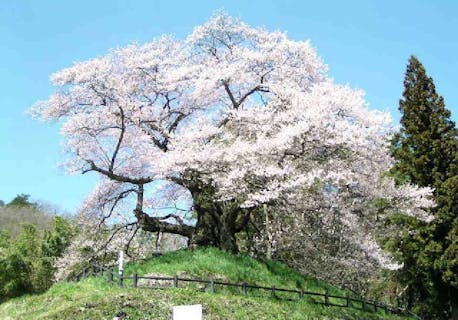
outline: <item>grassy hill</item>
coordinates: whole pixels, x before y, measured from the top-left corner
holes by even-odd
[[[297,301],[289,301],[272,298],[268,292],[263,294],[257,290],[249,290],[246,296],[241,295],[239,288],[227,289],[216,287],[216,293],[205,292],[203,287],[170,288],[156,289],[131,288],[127,280],[124,288],[119,288],[102,279],[92,277],[77,283],[61,283],[54,285],[47,293],[13,299],[0,305],[0,319],[60,319],[91,320],[111,319],[118,311],[123,310],[129,315],[128,319],[170,319],[172,306],[186,304],[202,304],[206,319],[347,319],[409,319],[401,316],[387,315],[383,312],[364,312],[350,308],[330,307],[313,303],[310,297]],[[220,280],[231,282],[244,282],[260,285],[323,292],[327,289],[331,294],[346,295],[344,291],[303,275],[282,264],[271,261],[259,261],[243,255],[233,256],[215,249],[203,249],[194,251],[183,250],[171,253],[140,263],[133,263],[126,266],[125,274],[154,275],[178,275],[183,278],[192,277]],[[283,294],[282,298],[288,298],[287,294]]]

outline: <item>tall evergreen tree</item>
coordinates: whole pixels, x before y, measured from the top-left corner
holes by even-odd
[[[396,164],[394,170],[398,183],[412,183],[424,187],[428,186],[434,188],[434,198],[438,206],[431,210],[435,218],[432,223],[424,224],[412,220],[408,222],[404,221],[409,230],[398,241],[398,248],[401,252],[404,265],[398,274],[400,282],[406,285],[407,304],[429,319],[446,319],[451,317],[455,320],[458,304],[458,131],[450,117],[451,113],[445,106],[444,99],[437,93],[432,79],[427,75],[424,67],[416,57],[412,56],[409,60],[405,76],[403,97],[400,101],[399,109],[402,114],[400,131],[393,139],[392,149]]]

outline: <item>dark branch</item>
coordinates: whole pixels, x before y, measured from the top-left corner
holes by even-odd
[[[243,95],[238,103],[239,106],[252,94],[256,92],[269,92],[269,90],[259,85],[249,91],[244,95]]]
[[[113,233],[112,233],[110,237],[101,248],[102,249],[106,249],[108,245],[113,239],[117,233],[123,229],[127,229],[130,226],[137,225],[137,222],[133,222],[131,223],[130,223],[117,227]]]
[[[175,224],[162,221],[163,217],[159,218],[150,216],[146,213],[142,211],[135,210],[134,213],[137,218],[139,224],[143,230],[153,232],[163,232],[182,235],[186,237],[191,238],[194,232],[195,228],[191,226],[184,224]]]
[[[104,215],[99,223],[97,228],[100,228],[101,225],[104,224],[105,221],[111,217],[114,211],[114,210],[119,202],[120,201],[130,194],[130,193],[136,191],[133,189],[129,189],[122,192],[118,195],[117,195],[112,204],[109,213],[106,215]]]
[[[182,235],[186,237],[191,238],[194,232],[195,228],[184,223],[174,224],[162,221],[166,217],[153,217],[149,215],[143,211],[143,185],[139,185],[139,188],[137,192],[137,200],[136,207],[134,213],[140,226],[144,231],[157,232],[163,232]]]
[[[179,113],[179,114],[173,122],[169,127],[168,132],[170,133],[175,130],[181,121],[186,118],[187,115],[183,113]]]
[[[161,217],[157,217],[158,220],[166,220],[172,218],[176,220],[179,224],[183,224],[184,223],[182,217],[178,216],[180,215],[172,214],[168,214],[165,216]]]
[[[231,91],[229,87],[229,84],[227,80],[224,80],[223,83],[223,85],[233,105],[234,109],[238,109],[239,105],[239,104],[236,100]]]
[[[169,150],[168,149],[169,135],[153,121],[143,121],[139,124],[142,124],[148,128],[141,127],[151,138],[156,146],[165,152]],[[150,130],[158,132],[162,137],[163,141],[160,140],[160,138],[156,138],[153,134],[145,130]]]
[[[119,106],[121,121],[121,130],[115,149],[112,156],[109,168],[109,172],[113,172],[114,167],[116,158],[122,143],[126,127],[125,124],[125,118],[123,109],[120,107]]]
[[[131,242],[134,238],[140,228],[137,223],[137,225],[136,228],[132,235],[128,241],[125,248],[125,251],[128,257],[129,256],[131,259],[132,257],[129,252],[129,250]]]
[[[261,85],[258,85],[253,88],[247,92],[241,97],[239,101],[237,101],[229,87],[229,81],[227,80],[223,80],[222,82],[225,90],[227,93],[235,109],[238,109],[247,98],[251,95],[256,92],[269,92],[269,90],[265,87]],[[263,78],[261,78],[261,83],[263,80]]]
[[[113,180],[120,182],[124,182],[138,185],[142,184],[146,184],[153,181],[155,179],[151,178],[134,178],[128,177],[111,172],[109,170],[103,169],[99,167],[91,160],[85,160],[90,166],[90,168],[82,171],[83,174],[92,171],[98,172],[104,175]]]

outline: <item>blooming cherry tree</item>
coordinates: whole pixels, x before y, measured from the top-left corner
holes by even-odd
[[[237,251],[235,234],[244,230],[263,205],[271,206],[278,205],[298,216],[313,215],[313,211],[305,212],[293,204],[307,199],[309,193],[331,202],[329,194],[351,191],[360,194],[361,203],[367,204],[376,199],[385,198],[396,210],[425,219],[429,218],[422,209],[431,205],[428,196],[430,191],[410,186],[396,187],[383,173],[391,164],[386,148],[390,119],[386,114],[369,110],[360,91],[333,83],[326,75],[327,68],[309,42],[289,40],[284,32],[272,32],[252,27],[223,13],[215,15],[210,21],[198,27],[183,41],[166,36],[143,45],[134,45],[114,50],[102,57],[76,64],[55,74],[51,78],[58,90],[49,99],[34,106],[32,112],[40,118],[47,120],[60,120],[68,154],[66,165],[70,171],[95,172],[102,178],[100,184],[84,204],[84,212],[106,219],[121,210],[132,210],[135,223],[146,231],[175,233],[188,237],[192,245],[214,245],[233,252]],[[151,205],[157,200],[157,185],[189,198],[196,220],[195,224],[188,222],[179,211],[162,215],[155,214]],[[341,196],[334,204],[342,214],[341,222],[352,226],[348,239],[358,239],[354,216],[356,211],[365,216],[354,201],[343,201]]]

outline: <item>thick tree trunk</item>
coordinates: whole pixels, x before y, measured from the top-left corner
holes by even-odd
[[[196,227],[187,224],[178,216],[173,214],[169,214],[163,217],[157,217],[151,216],[143,211],[143,186],[140,184],[137,194],[137,204],[134,213],[141,228],[146,231],[157,232],[163,232],[182,235],[188,237],[191,248],[213,246],[232,253],[238,253],[238,248],[236,238],[236,234],[241,231],[247,226],[250,219],[250,211],[245,209],[241,209],[236,201],[215,201],[215,191],[212,186],[196,179],[188,182],[185,186],[190,190],[194,203],[193,207],[197,215]],[[166,220],[175,219],[176,223],[171,223]]]
[[[192,247],[212,246],[217,247],[232,253],[238,253],[238,248],[236,238],[236,234],[245,228],[249,221],[249,212],[242,210],[237,202],[231,201],[226,202],[220,201],[215,201],[215,192],[212,186],[195,180],[192,184],[187,186],[193,196],[194,204],[194,209],[197,214],[197,221],[194,233],[190,242]]]
[[[191,247],[201,247],[212,246],[219,247],[219,231],[218,229],[219,221],[215,221],[215,217],[212,213],[205,210],[201,210],[199,207],[195,208],[197,215],[197,220],[194,232],[190,240]]]
[[[217,247],[229,252],[234,253],[238,253],[238,247],[236,241],[236,234],[239,230],[236,227],[234,218],[235,214],[230,210],[225,211],[223,205],[219,203],[212,202],[204,204],[195,203],[194,209],[197,211],[197,221],[194,233],[190,242],[192,247],[199,247],[212,246]]]
[[[238,215],[231,212],[223,212],[223,214],[220,220],[221,220],[219,237],[220,241],[220,248],[229,252],[235,253],[239,252],[236,240],[236,234],[237,232],[234,216]]]

